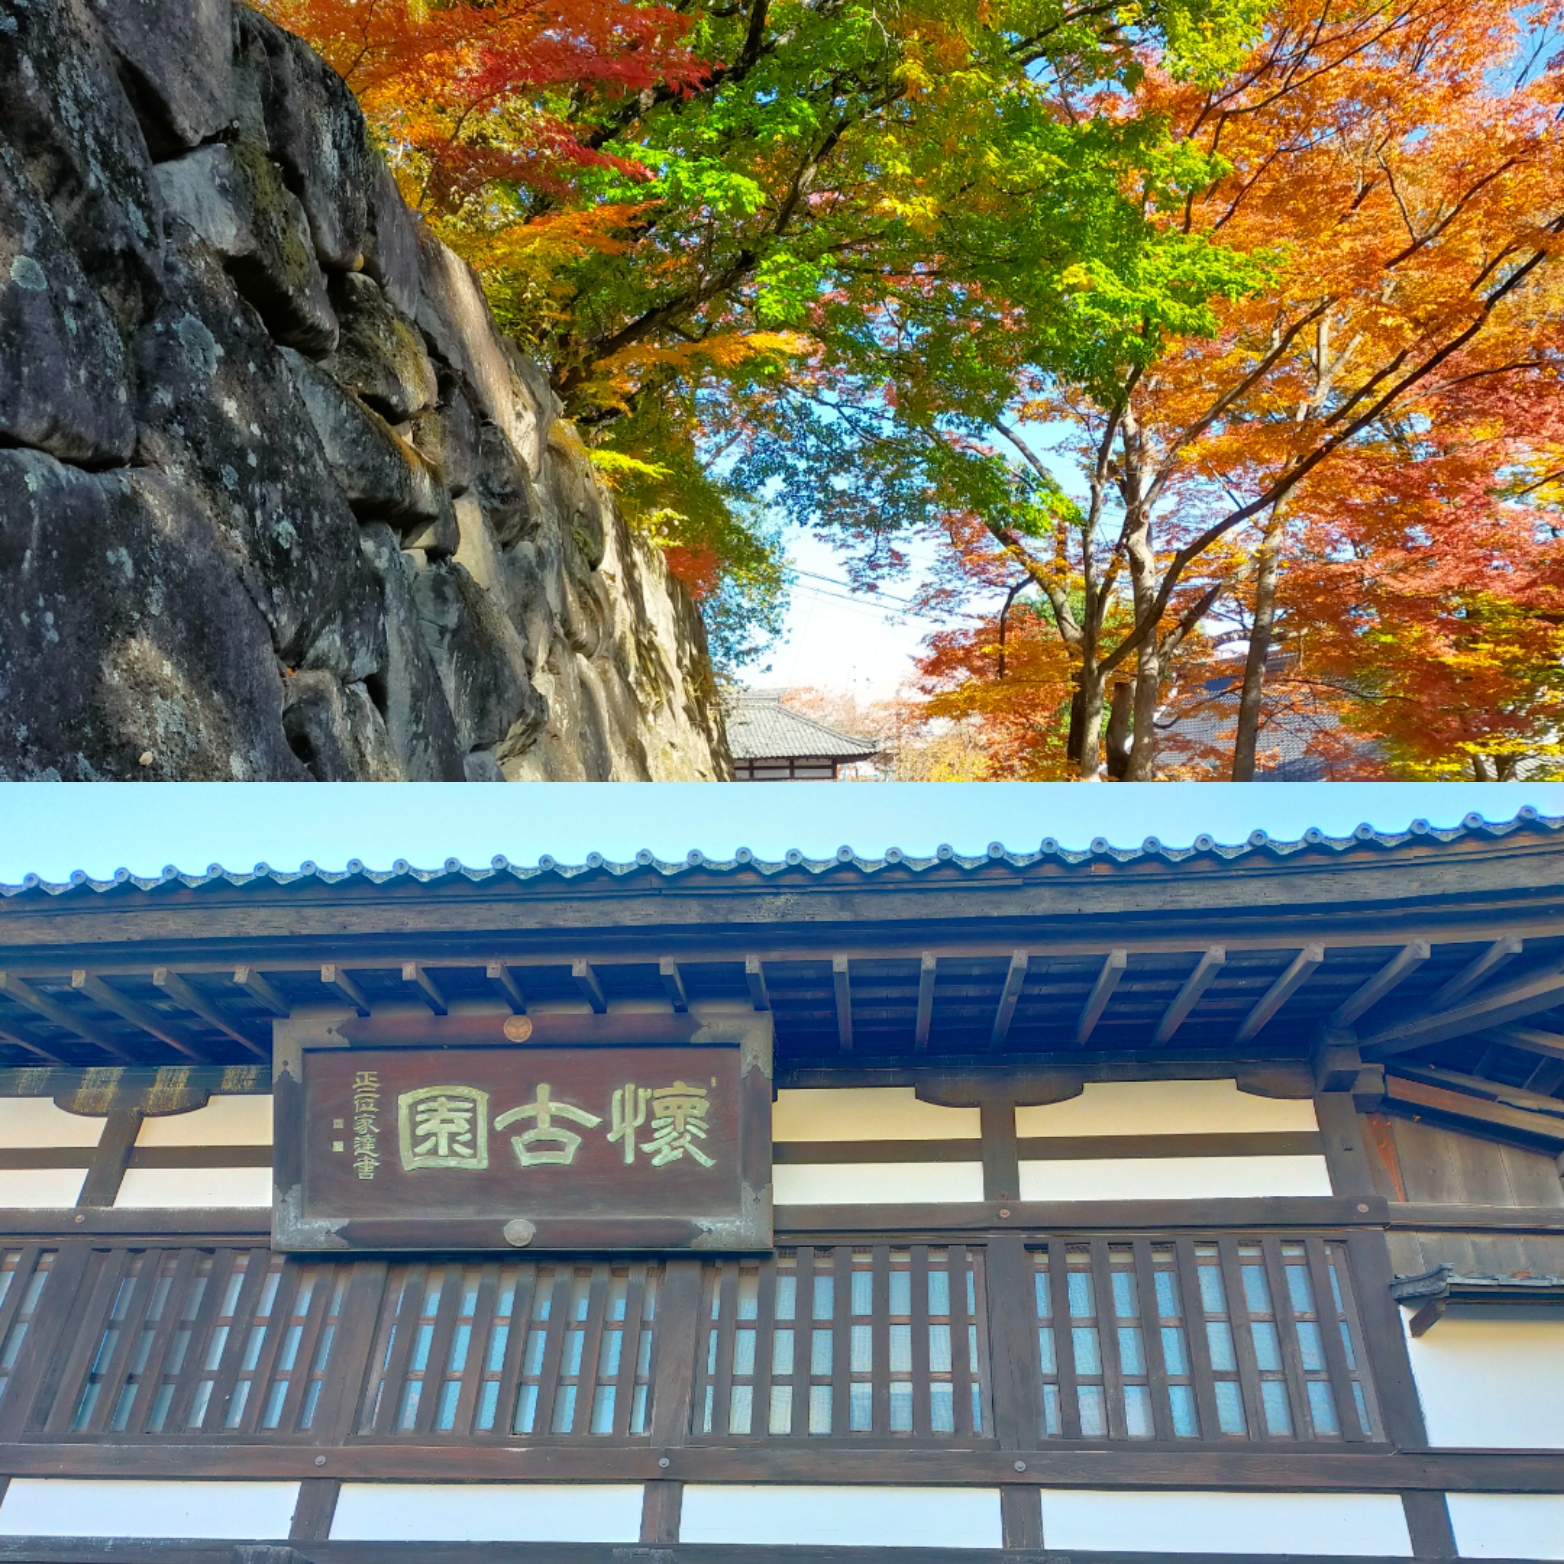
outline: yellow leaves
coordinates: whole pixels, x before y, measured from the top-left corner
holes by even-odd
[[[671,476],[671,469],[665,465],[645,461],[622,452],[606,449],[590,449],[587,453],[588,459],[609,488],[616,488],[625,477],[643,478],[655,482],[663,482]]]

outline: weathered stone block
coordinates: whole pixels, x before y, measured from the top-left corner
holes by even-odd
[[[98,25],[81,0],[0,0],[0,140],[10,145],[22,170],[51,208],[57,224],[122,324],[132,326],[145,318],[158,301],[161,275],[161,222],[146,145]]]
[[[420,275],[420,288],[416,320],[437,353],[463,377],[481,414],[499,426],[518,453],[527,430],[517,415],[509,361],[503,349],[481,286],[471,267],[423,227],[418,232]]]
[[[403,201],[393,176],[383,159],[371,150],[373,170],[369,192],[369,224],[364,249],[366,272],[379,283],[396,309],[409,318],[416,314],[419,287],[417,220]]]
[[[307,44],[246,8],[238,12],[242,44],[258,38],[268,63],[262,86],[264,113],[270,151],[284,169],[290,187],[299,195],[310,224],[316,252],[323,265],[348,270],[361,263],[368,227],[368,193],[373,182],[375,159],[368,145],[362,113],[346,84]]]
[[[395,309],[376,282],[363,274],[340,273],[332,277],[330,296],[342,331],[336,350],[326,367],[339,383],[354,390],[370,407],[392,421],[400,421],[434,406],[438,392],[436,376],[418,329]]]
[[[388,525],[372,524],[362,528],[359,544],[380,585],[388,649],[383,670],[368,682],[378,709],[382,711],[391,749],[406,778],[413,781],[456,781],[464,779],[463,751],[442,685],[425,645],[411,583],[411,568]]]
[[[534,536],[542,519],[528,471],[504,433],[492,423],[480,425],[478,463],[472,488],[488,515],[499,543],[508,545]]]
[[[426,461],[380,417],[343,389],[322,369],[292,351],[284,350],[297,387],[340,491],[360,519],[406,518],[436,521],[449,513],[450,500]]]
[[[318,437],[281,355],[253,310],[239,297],[214,252],[195,241],[168,250],[168,299],[134,341],[139,460],[172,475],[203,499],[224,533],[234,567],[268,618],[277,654],[290,667],[323,666],[347,680],[361,679],[378,667],[383,651],[375,608],[378,593],[358,550],[356,521],[327,464]]]
[[[235,113],[233,62],[233,0],[89,0],[111,46],[118,58],[153,154],[166,156],[208,140],[231,123]]]
[[[288,780],[306,775],[283,738],[281,683],[265,620],[236,576],[224,541],[205,509],[168,478],[139,469],[87,474],[39,452],[0,449],[0,776],[9,779]]]
[[[439,407],[415,416],[410,422],[409,439],[438,471],[453,496],[463,494],[472,484],[477,474],[479,444],[478,425],[470,403],[453,375],[440,376]]]
[[[303,208],[286,186],[278,169],[255,144],[211,145],[155,167],[154,174],[165,209],[185,222],[223,257],[234,280],[280,342],[316,356],[330,352],[338,342],[338,322],[329,301],[325,278],[316,260]]]
[[[127,461],[135,441],[123,347],[115,322],[85,277],[47,207],[17,167],[8,150],[0,144],[0,439],[43,449],[62,459],[96,465]]]
[[[412,586],[422,635],[443,685],[464,753],[501,744],[519,724],[524,734],[537,730],[547,715],[527,676],[525,654],[518,634],[495,602],[454,561],[432,562],[412,574]]]
[[[364,683],[341,684],[332,674],[313,669],[286,679],[283,725],[290,748],[314,779],[322,781],[404,781],[403,771],[391,747],[386,726]]]

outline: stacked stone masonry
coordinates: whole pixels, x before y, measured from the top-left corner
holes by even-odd
[[[0,0],[0,779],[723,780],[732,774],[698,613],[657,552],[628,529],[541,372],[497,332],[476,275],[405,207],[346,85],[306,44],[232,0]]]

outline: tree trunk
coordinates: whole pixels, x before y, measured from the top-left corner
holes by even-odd
[[[1105,743],[1107,773],[1113,780],[1125,780],[1128,774],[1131,757],[1130,737],[1136,690],[1136,681],[1121,681],[1113,686]]]
[[[1104,695],[1102,676],[1098,670],[1089,666],[1082,669],[1080,696],[1081,708],[1079,762],[1079,775],[1081,781],[1101,781],[1103,777],[1100,751]]]
[[[1257,742],[1267,662],[1273,639],[1279,541],[1274,522],[1261,544],[1255,594],[1254,622],[1250,640],[1240,701],[1231,778],[1235,782],[1254,781]]]
[[[1133,706],[1133,734],[1122,779],[1132,781],[1149,781],[1153,779],[1156,753],[1155,715],[1159,701],[1162,678],[1162,656],[1157,634],[1153,631],[1138,649],[1136,678],[1129,684]]]

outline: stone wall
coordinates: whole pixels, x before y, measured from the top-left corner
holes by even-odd
[[[731,772],[700,620],[659,555],[627,529],[540,371],[496,332],[476,276],[406,209],[345,85],[308,46],[232,0],[0,0],[0,779],[725,779]]]

